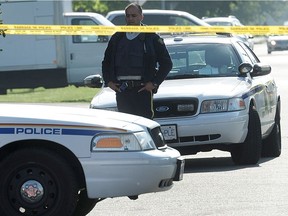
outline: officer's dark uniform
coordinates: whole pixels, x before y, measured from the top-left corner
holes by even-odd
[[[171,69],[172,67],[172,62],[162,38],[158,35],[154,33],[141,33],[135,38],[131,40],[127,39],[126,33],[118,32],[113,35],[110,40],[107,47],[102,64],[102,72],[106,87],[110,81],[111,81],[120,85],[121,92],[116,92],[116,96],[118,111],[138,115],[153,119],[153,93],[145,90],[138,92],[147,82],[151,82],[158,87],[163,81]]]

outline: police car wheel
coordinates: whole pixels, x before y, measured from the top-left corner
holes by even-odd
[[[261,125],[259,116],[257,110],[253,107],[251,105],[249,112],[248,133],[246,138],[244,142],[240,144],[239,144],[232,149],[231,154],[233,162],[237,165],[252,165],[257,164],[261,156],[262,148],[262,142]]]
[[[271,132],[268,137],[264,140],[263,139],[262,157],[279,157],[281,154],[281,150],[282,146],[281,141],[281,132],[280,113],[280,100],[277,105],[275,119],[275,123],[273,128]]]
[[[0,215],[14,216],[23,215],[27,216],[44,215],[72,215],[77,203],[78,187],[76,179],[73,171],[66,161],[54,152],[46,149],[42,149],[33,147],[35,148],[26,148],[18,150],[8,156],[1,162],[0,167],[1,172],[0,179],[1,184],[0,187]]]

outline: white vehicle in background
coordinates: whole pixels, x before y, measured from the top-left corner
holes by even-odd
[[[235,16],[229,16],[227,17],[203,17],[202,20],[203,20],[207,23],[208,23],[213,26],[242,26],[244,25],[240,22],[239,18],[238,20]]]
[[[101,64],[109,38],[108,36],[94,35],[10,35],[7,34],[5,38],[0,37],[0,47],[2,50],[0,53],[0,94],[7,94],[7,89],[26,88],[35,88],[39,87],[50,88],[64,87],[70,85],[82,86],[84,78],[89,75],[101,70]],[[28,25],[67,25],[73,26],[77,25],[108,26],[115,26],[101,14],[84,12],[72,12],[71,0],[59,1],[50,0],[46,1],[38,0],[32,0],[10,1],[0,0],[3,24]]]
[[[189,13],[184,11],[170,10],[163,10],[153,9],[145,10],[144,8],[143,13],[144,17],[143,22],[144,24],[149,25],[170,25],[175,26],[173,25],[186,26],[211,26],[197,17]],[[116,25],[126,25],[125,18],[125,14],[124,10],[118,10],[116,11],[110,11],[106,16],[106,18]]]
[[[132,199],[137,199],[139,195],[146,193],[166,191],[172,188],[173,182],[182,180],[184,161],[177,150],[172,149],[165,144],[158,123],[141,117],[102,110],[95,110],[83,108],[78,108],[9,104],[0,104],[0,135],[1,139],[0,148],[0,195],[0,216],[84,216],[92,210],[96,203],[106,198],[126,196]]]
[[[288,49],[288,35],[269,35],[266,40],[267,49],[267,53],[270,54],[275,51],[287,51]]]
[[[204,17],[201,19],[212,26],[245,26],[240,22],[239,18],[238,20],[235,16],[230,16],[226,17]],[[254,47],[253,35],[249,34],[244,34],[246,35],[237,35],[240,39],[244,41],[253,51]]]

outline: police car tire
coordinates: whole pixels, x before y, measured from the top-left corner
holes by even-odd
[[[99,200],[100,199],[92,199],[88,198],[86,189],[85,191],[84,189],[83,191],[81,191],[79,195],[78,200],[77,206],[73,215],[74,216],[84,216],[88,214],[95,206]]]
[[[271,132],[268,137],[264,140],[263,141],[262,153],[262,157],[279,157],[281,154],[281,145],[282,147],[281,140],[281,133],[280,114],[280,102],[278,102],[276,112],[275,119],[275,123]]]
[[[77,181],[72,169],[65,160],[55,153],[55,152],[39,148],[33,147],[21,149],[14,152],[1,161],[0,166],[1,173],[0,178],[0,204],[0,216],[18,216],[23,215],[27,216],[38,215],[52,216],[61,215],[69,216],[73,214],[75,208],[77,203],[78,187]],[[37,188],[37,190],[31,190],[32,194],[27,195],[24,185],[25,182],[29,187]],[[41,185],[42,189],[35,184],[31,183],[31,181],[35,181]],[[44,193],[37,198],[37,193],[42,190]],[[25,192],[18,193],[23,190]]]
[[[250,165],[257,164],[261,156],[262,148],[262,143],[261,124],[260,119],[257,110],[251,106],[249,112],[248,132],[245,140],[243,143],[239,144],[231,150],[231,154],[233,162],[237,165]]]

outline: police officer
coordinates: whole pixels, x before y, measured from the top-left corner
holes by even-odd
[[[172,68],[172,62],[162,38],[161,38],[155,33],[116,32],[111,38],[106,49],[102,63],[102,73],[106,85],[116,92],[117,109],[122,112],[138,115],[152,119],[154,114],[153,109],[153,94],[156,93],[159,86]],[[141,6],[132,2],[125,9],[126,21],[127,25],[142,25],[143,15]]]

